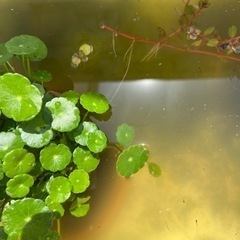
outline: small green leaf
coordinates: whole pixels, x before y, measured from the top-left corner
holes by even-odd
[[[135,145],[131,146],[122,152],[118,157],[116,167],[117,171],[120,175],[125,177],[129,177],[133,174],[137,172],[143,167],[145,163],[148,159],[148,155],[149,155],[148,151],[142,146],[138,145]]]
[[[87,141],[87,146],[91,152],[97,153],[101,152],[106,148],[107,144],[107,138],[105,134],[100,130],[97,130],[97,131],[89,133],[89,137]]]
[[[161,170],[158,164],[152,162],[148,162],[148,169],[150,174],[155,177],[159,177],[161,174]]]
[[[53,132],[51,128],[51,125],[47,123],[46,122],[43,118],[44,114],[42,110],[35,118],[29,121],[20,123],[18,129],[21,135],[21,138],[26,145],[33,148],[40,148],[48,144],[52,140],[53,136]]]
[[[48,82],[52,80],[52,74],[49,72],[45,70],[42,70],[38,69],[38,70],[31,72],[31,76],[30,76],[33,81],[38,81],[36,82],[44,83]]]
[[[0,77],[0,93],[1,97],[0,102],[0,108],[4,115],[17,121],[26,121],[31,119],[35,117],[39,112],[41,108],[42,104],[42,98],[41,94],[37,88],[31,84],[29,80],[25,77],[19,74],[6,73]]]
[[[117,129],[116,136],[117,140],[120,145],[125,147],[130,145],[132,142],[135,136],[135,131],[133,127],[128,125],[129,124],[124,123],[120,125],[119,125]]]
[[[59,217],[63,217],[64,215],[65,210],[61,203],[56,202],[52,201],[51,197],[49,195],[45,200],[46,203],[50,210],[55,213],[56,211],[59,215]]]
[[[75,141],[79,144],[83,146],[87,146],[87,142],[89,137],[89,134],[98,130],[98,128],[96,124],[92,122],[90,122],[84,121],[83,123],[79,125],[76,129],[73,130],[72,134],[74,138]]]
[[[216,47],[217,46],[219,42],[218,39],[214,38],[212,39],[210,39],[208,40],[206,45],[210,47]]]
[[[28,150],[25,149],[15,149],[6,154],[3,160],[3,170],[8,177],[11,178],[19,174],[27,173],[31,171],[33,168],[35,164],[35,158],[33,154],[26,151]]]
[[[5,44],[0,44],[0,65],[2,65],[8,62],[13,56],[13,54],[9,53],[6,47],[5,48]]]
[[[196,9],[193,5],[187,4],[186,6],[185,4],[184,13],[184,14],[189,15],[193,15],[195,13]]]
[[[96,169],[99,163],[100,162],[98,158],[94,157],[90,151],[82,149],[83,148],[78,147],[74,150],[73,155],[73,161],[77,166],[78,169],[82,169],[86,171],[86,172],[90,172]]]
[[[72,188],[72,185],[69,179],[65,177],[61,176],[55,178],[50,180],[49,185],[49,190],[48,188],[49,195],[53,202],[59,203],[63,203],[64,202],[70,197]]]
[[[70,91],[67,91],[61,94],[61,95],[59,96],[64,97],[68,100],[74,103],[75,104],[77,104],[78,103],[80,94],[77,92],[72,90],[68,90]]]
[[[55,144],[51,143],[50,145],[41,150],[40,155],[40,161],[44,169],[50,170],[50,171],[54,172],[62,170],[70,163],[72,154],[71,153],[71,152],[67,146],[63,144]]]
[[[81,193],[83,192],[89,187],[90,183],[89,177],[88,173],[81,169],[77,169],[79,170],[75,170],[69,174],[69,179],[71,182],[73,187],[72,192],[75,193]]]
[[[72,203],[69,210],[70,210],[70,212],[73,216],[78,217],[82,217],[86,215],[90,208],[90,205],[86,203],[90,198],[91,197],[87,197],[83,198],[78,198],[74,201]]]
[[[209,27],[204,31],[204,35],[207,36],[213,33],[215,29],[215,27]]]
[[[79,110],[75,105],[74,103],[62,97],[58,97],[51,100],[51,101],[46,103],[46,107],[51,111],[53,119],[52,124],[52,128],[60,132],[68,132],[76,128],[77,128],[78,125],[80,121],[80,114]]]
[[[34,239],[33,236],[35,237],[37,232],[39,237],[46,231],[51,228],[53,220],[51,211],[49,209],[42,200],[38,199],[26,198],[21,200],[12,201],[4,207],[2,215],[2,223],[4,227],[4,231],[10,236],[14,235],[17,237],[14,239]],[[32,237],[29,238],[21,238],[21,236],[25,230],[26,225],[30,226],[32,222],[32,226],[27,229],[28,234]]]
[[[198,40],[197,40],[193,42],[192,43],[191,45],[195,47],[199,47],[202,43],[202,39]]]
[[[237,32],[237,27],[235,25],[231,25],[233,26],[229,27],[228,32],[228,34],[230,38],[234,38],[236,36]]]
[[[83,93],[80,97],[80,102],[83,107],[90,112],[94,112],[98,114],[102,114],[104,113],[109,109],[109,105],[108,101],[105,96],[99,93],[91,92],[85,92],[87,93]]]
[[[21,139],[19,134],[12,132],[1,132],[0,135],[0,159],[3,159],[4,155],[14,149],[18,148],[22,148],[24,144]]]
[[[73,216],[78,217],[84,217],[88,212],[90,208],[90,205],[88,204],[82,204],[78,206],[74,208],[75,209],[70,208],[70,212]]]
[[[28,194],[30,189],[29,188],[34,184],[34,180],[32,176],[27,174],[18,174],[20,175],[16,175],[13,179],[10,179],[7,183],[6,193],[12,198],[21,198],[27,195]]]

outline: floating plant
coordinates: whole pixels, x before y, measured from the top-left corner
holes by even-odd
[[[28,35],[19,35],[0,45],[0,63],[4,68],[6,72],[0,76],[0,129],[0,204],[1,216],[0,239],[6,240],[15,239],[44,239],[59,240],[61,235],[60,222],[66,211],[76,217],[84,217],[90,209],[89,196],[87,191],[91,183],[92,172],[96,170],[100,163],[100,155],[103,151],[107,151],[112,145],[118,152],[118,157],[116,161],[116,168],[119,175],[129,177],[148,163],[149,152],[144,146],[138,145],[131,146],[135,135],[133,127],[123,123],[117,130],[117,143],[111,145],[106,135],[94,121],[94,117],[108,112],[110,108],[110,103],[104,95],[94,92],[86,92],[81,94],[72,90],[62,93],[51,94],[51,90],[47,91],[43,84],[53,79],[51,73],[45,70],[40,69],[32,71],[30,63],[44,59],[47,54],[47,49],[44,43],[37,37]],[[92,51],[92,45],[82,44],[76,56],[83,62]],[[22,61],[23,73],[16,73],[10,62],[12,58]],[[52,230],[53,221],[57,221],[57,231]],[[155,168],[151,167],[151,174],[157,176]]]

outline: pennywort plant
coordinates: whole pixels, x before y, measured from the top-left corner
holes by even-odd
[[[60,220],[68,210],[74,217],[82,217],[86,215],[90,207],[89,201],[90,197],[88,189],[91,184],[91,175],[97,168],[101,160],[100,154],[108,149],[109,143],[106,135],[97,125],[94,121],[94,115],[106,114],[110,106],[106,96],[96,92],[86,92],[81,94],[72,90],[54,96],[44,87],[44,83],[50,81],[53,76],[48,71],[40,69],[32,71],[30,63],[43,60],[47,55],[47,47],[38,37],[26,35],[19,35],[0,45],[0,63],[4,70],[0,78],[0,179],[0,214],[1,218],[0,239],[32,239],[60,239]],[[160,176],[160,168],[155,164],[148,161],[149,153],[146,147],[141,145],[132,145],[135,133],[132,127],[124,123],[117,128],[116,135],[116,141],[114,145],[119,154],[116,163],[116,169],[119,175],[128,178],[144,166],[148,164],[149,172],[154,176]],[[12,66],[11,62],[14,57],[23,63],[20,73]],[[57,221],[57,231],[52,230],[53,221]]]

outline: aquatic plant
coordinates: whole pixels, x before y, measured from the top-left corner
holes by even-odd
[[[131,33],[127,33],[117,29],[104,23],[100,25],[101,28],[112,33],[112,43],[113,51],[116,57],[115,40],[118,36],[120,36],[131,41],[131,43],[125,54],[124,59],[128,58],[126,70],[122,81],[124,80],[129,70],[134,45],[138,43],[146,44],[152,46],[146,54],[140,61],[147,61],[156,56],[162,48],[166,48],[170,50],[182,52],[188,54],[199,54],[240,62],[240,58],[238,54],[240,53],[240,37],[237,33],[237,28],[234,24],[227,29],[228,38],[224,39],[213,25],[202,30],[197,22],[198,18],[211,4],[209,0],[197,0],[199,1],[183,0],[184,4],[182,12],[179,12],[179,27],[169,33],[164,27],[165,26],[156,27],[157,31],[156,39],[144,38],[140,36],[135,36]],[[174,45],[171,40],[176,37],[187,40],[181,45]],[[120,87],[115,91],[117,92]]]
[[[128,178],[133,174],[139,171],[144,165],[148,165],[149,171],[153,176],[160,176],[160,169],[157,164],[148,161],[149,152],[145,145],[132,145],[135,134],[134,128],[125,123],[119,126],[116,132],[116,143],[109,143],[106,135],[93,120],[96,115],[104,115],[110,110],[110,104],[106,97],[100,93],[90,92],[80,93],[72,90],[61,93],[52,94],[51,89],[44,88],[44,83],[52,79],[51,73],[43,69],[39,69],[32,71],[30,63],[43,60],[47,55],[47,47],[38,37],[27,35],[19,35],[0,45],[0,64],[4,67],[0,80],[0,170],[0,214],[1,218],[0,239],[60,239],[60,221],[67,209],[74,217],[84,217],[90,209],[88,188],[91,184],[91,176],[100,163],[102,152],[114,147],[118,153],[116,161],[116,169],[119,175]],[[13,58],[22,62],[22,69],[17,64],[18,70],[11,64]],[[52,230],[53,221],[57,221],[57,231]],[[83,46],[80,50],[86,55],[90,53]]]

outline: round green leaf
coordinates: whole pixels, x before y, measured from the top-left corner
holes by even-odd
[[[53,144],[53,143],[41,150],[40,155],[40,161],[44,169],[49,170],[53,172],[59,171],[64,169],[70,163],[71,159],[71,152],[67,146],[63,144]]]
[[[52,128],[60,132],[68,132],[76,128],[78,125],[80,121],[80,114],[79,110],[75,105],[74,103],[62,97],[58,97],[53,99],[49,102],[46,103],[46,107],[51,111],[53,119],[52,124]]]
[[[144,165],[148,158],[149,153],[148,152],[143,146],[137,145],[135,145],[131,146],[122,152],[118,157],[116,165],[117,172],[122,176],[126,177],[130,177],[133,174],[140,170]]]
[[[85,216],[88,212],[90,208],[90,205],[88,204],[82,204],[75,207],[76,208],[71,208],[70,211],[71,214],[76,217],[81,217]]]
[[[82,217],[86,215],[89,210],[90,206],[91,205],[85,203],[91,198],[89,197],[84,197],[86,198],[82,197],[84,198],[78,198],[72,202],[72,203],[69,209],[71,214],[74,216],[78,217]]]
[[[105,96],[99,93],[91,92],[85,92],[87,93],[83,93],[80,97],[80,102],[83,107],[90,112],[94,112],[99,114],[103,114],[104,113],[109,109],[109,105],[108,101]]]
[[[0,65],[7,63],[11,58],[12,58],[13,54],[9,53],[6,47],[5,48],[5,44],[0,44]]]
[[[72,102],[75,104],[76,104],[78,103],[80,94],[77,92],[72,90],[68,90],[70,91],[67,91],[61,94],[60,96],[63,97]]]
[[[15,149],[8,153],[7,153],[3,159],[3,170],[5,173],[7,177],[11,178],[19,174],[27,173],[31,171],[33,168],[35,164],[35,158],[33,154],[26,151],[28,150],[24,149]]]
[[[99,160],[99,159],[93,156],[90,151],[82,149],[83,148],[78,147],[74,150],[73,155],[73,161],[77,166],[78,169],[82,169],[86,171],[86,172],[90,172],[96,169],[100,161]]]
[[[45,70],[39,70],[41,69],[37,70],[33,72],[31,72],[31,76],[30,76],[32,80],[42,83],[48,82],[52,80],[52,74],[49,72]]]
[[[43,118],[43,114],[44,113],[40,112],[42,114],[39,114],[33,119],[29,121],[20,123],[18,129],[21,135],[21,138],[26,145],[33,148],[40,148],[48,144],[52,140],[53,136],[53,132],[50,124],[46,123]]]
[[[11,237],[13,235],[18,236],[14,239],[34,239],[32,238],[21,238],[22,232],[26,229],[26,225],[33,223],[31,228],[28,228],[28,234],[35,237],[37,232],[39,236],[52,226],[52,215],[49,209],[42,200],[38,199],[26,198],[21,200],[12,201],[4,207],[2,215],[2,223],[4,227],[4,231]]]
[[[5,45],[9,53],[16,55],[25,55],[34,53],[39,47],[39,39],[36,37],[28,35],[20,35],[14,37],[7,42],[6,41]]]
[[[159,177],[161,174],[161,170],[158,164],[152,162],[148,162],[148,169],[150,174],[155,177]]]
[[[21,198],[27,195],[28,194],[30,189],[29,188],[34,184],[34,180],[33,177],[27,174],[18,174],[20,175],[16,175],[13,179],[10,179],[7,183],[6,193],[12,198]]]
[[[29,120],[33,118],[37,115],[41,108],[42,103],[42,99],[41,94],[37,88],[31,84],[29,80],[25,77],[19,74],[6,73],[0,77],[0,93],[1,97],[0,102],[0,108],[3,114],[9,118],[11,118],[17,121],[25,121]]]
[[[86,147],[89,136],[89,133],[93,132],[98,130],[96,123],[90,122],[85,121],[81,124],[75,129],[73,131],[74,140],[79,144]]]
[[[65,216],[64,215],[65,210],[62,205],[62,204],[53,201],[49,195],[45,200],[45,201],[47,205],[51,210],[51,211],[55,213],[57,212],[59,215],[59,217]]]
[[[130,145],[132,142],[135,136],[135,132],[134,128],[125,123],[124,123],[120,125],[119,125],[117,129],[116,136],[117,140],[120,145],[125,147]]]
[[[4,155],[14,149],[18,148],[22,148],[24,144],[21,139],[19,134],[17,134],[13,132],[1,132],[0,135],[0,159],[3,159]]]
[[[97,130],[97,131],[89,133],[89,137],[87,141],[87,146],[92,152],[97,153],[101,152],[106,148],[107,144],[107,138],[105,134],[100,130]]]
[[[81,169],[77,169],[79,170],[75,170],[69,174],[69,179],[71,182],[73,187],[72,192],[75,193],[81,193],[83,192],[89,187],[90,183],[89,177],[88,173]]]
[[[62,203],[66,201],[70,196],[71,195],[72,185],[69,179],[65,177],[61,176],[60,176],[53,179],[49,182],[49,187],[48,192],[49,190],[49,195],[53,202]]]

